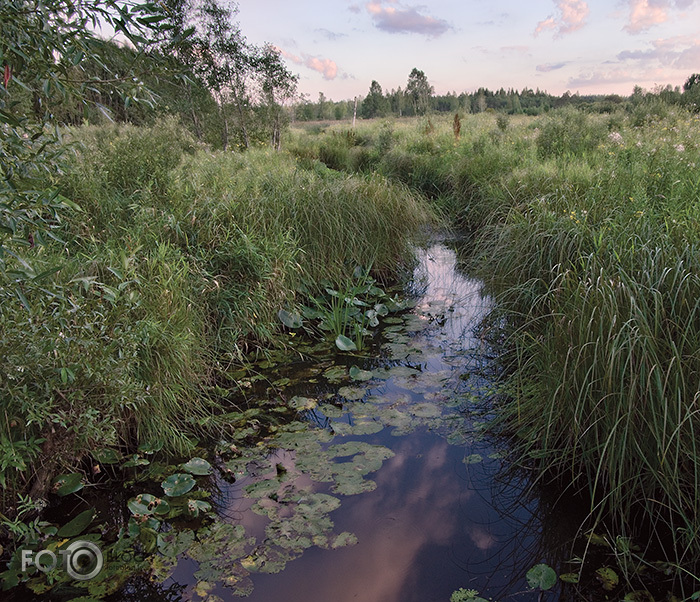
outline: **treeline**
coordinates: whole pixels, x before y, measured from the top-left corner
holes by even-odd
[[[265,144],[279,148],[281,132],[289,119],[285,106],[295,94],[297,78],[286,67],[277,49],[269,43],[258,47],[247,41],[236,21],[238,5],[222,0],[164,0],[158,4],[158,12],[150,14],[151,5],[144,5],[145,18],[158,28],[147,36],[120,31],[113,41],[92,37],[87,45],[64,48],[60,36],[42,41],[59,58],[42,56],[42,47],[28,44],[21,32],[37,30],[42,23],[35,23],[23,2],[18,0],[4,13],[11,35],[0,43],[0,62],[4,68],[4,85],[0,95],[0,109],[15,123],[25,122],[79,125],[109,122],[149,125],[166,116],[176,115],[196,138],[215,148],[246,147]],[[107,10],[111,5],[109,0],[92,0],[85,13]],[[58,30],[67,29],[75,25],[71,20],[66,23],[48,24]]]
[[[619,109],[630,110],[643,103],[658,101],[668,104],[688,107],[697,111],[700,106],[700,74],[693,74],[686,81],[683,87],[667,85],[650,91],[635,85],[631,96],[613,95],[582,95],[568,91],[558,96],[539,89],[525,88],[519,91],[512,88],[493,91],[483,87],[471,92],[435,94],[424,73],[414,68],[410,75],[406,87],[383,92],[381,85],[374,79],[366,96],[337,102],[327,99],[322,92],[315,103],[306,98],[294,105],[294,119],[301,121],[326,120],[343,120],[356,116],[364,119],[423,115],[429,112],[438,113],[478,113],[489,111],[511,114],[539,115],[554,109],[569,106],[600,113],[611,113]]]

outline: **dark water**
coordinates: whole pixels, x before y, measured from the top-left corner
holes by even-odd
[[[477,590],[480,596],[496,600],[566,599],[561,583],[544,593],[529,589],[524,575],[536,564],[547,563],[559,573],[577,569],[565,564],[582,515],[571,505],[555,504],[558,492],[534,487],[526,475],[507,461],[508,443],[486,431],[493,410],[492,351],[479,335],[479,325],[490,309],[490,300],[481,295],[481,285],[459,270],[459,248],[446,240],[419,252],[419,262],[410,292],[416,308],[387,320],[379,342],[366,353],[318,357],[291,365],[278,365],[266,378],[275,382],[274,393],[299,412],[253,447],[237,449],[233,456],[209,457],[216,466],[213,476],[196,479],[215,511],[197,525],[163,521],[157,553],[146,572],[130,579],[109,601],[193,601],[218,602],[246,598],[254,602],[414,602],[447,601],[458,588]],[[136,484],[122,496],[114,495],[110,511],[122,525],[128,518],[126,500],[148,486]],[[158,484],[148,489],[158,495]]]
[[[503,459],[508,446],[483,433],[490,403],[489,350],[475,333],[491,302],[480,295],[480,284],[459,272],[456,251],[447,244],[437,244],[422,252],[414,283],[417,303],[409,318],[394,329],[383,349],[383,359],[363,359],[360,366],[384,377],[350,384],[361,390],[348,399],[334,398],[337,411],[328,416],[320,406],[303,413],[314,431],[325,433],[321,449],[355,440],[387,448],[394,454],[365,476],[377,484],[375,489],[351,495],[335,494],[331,486],[303,469],[309,464],[298,449],[278,448],[266,466],[284,466],[289,479],[281,488],[331,494],[340,500],[340,506],[329,513],[335,533],[354,533],[356,544],[329,550],[312,545],[285,563],[285,569],[273,574],[252,571],[245,578],[252,582],[251,601],[325,602],[331,601],[398,602],[449,600],[451,593],[460,588],[477,590],[481,596],[496,599],[535,600],[541,595],[528,588],[524,575],[534,565],[545,561],[559,570],[578,522],[566,513],[551,511],[551,503]],[[252,501],[245,488],[261,478],[257,475],[240,478],[234,485],[221,482],[219,514],[232,523],[245,526],[246,536],[254,537],[257,545],[276,545],[266,530],[270,520],[251,511]],[[162,586],[184,588],[183,599],[188,599],[197,582],[195,561],[183,560]],[[219,583],[206,593],[224,600],[239,599],[235,592]],[[309,383],[309,398],[318,397],[318,387]],[[556,588],[545,595],[553,600],[563,593]],[[356,426],[373,425],[368,435]],[[263,467],[260,471],[270,478],[275,472]],[[304,395],[304,386],[295,388],[297,395]],[[329,460],[319,455],[319,464]]]

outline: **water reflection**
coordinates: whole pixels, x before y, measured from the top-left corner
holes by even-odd
[[[489,311],[490,299],[481,295],[481,285],[459,271],[456,249],[441,243],[421,251],[412,289],[417,301],[414,312],[386,327],[379,358],[342,358],[374,373],[370,382],[343,381],[344,390],[322,379],[292,393],[310,398],[304,428],[311,439],[280,438],[272,455],[251,461],[234,484],[219,479],[216,505],[219,520],[245,529],[245,539],[214,548],[241,578],[251,585],[251,601],[326,602],[407,602],[446,601],[457,588],[477,589],[481,596],[498,600],[535,600],[540,596],[526,588],[525,572],[543,560],[558,569],[578,523],[552,511],[533,490],[525,477],[510,469],[502,457],[502,443],[484,435],[482,426],[489,403],[489,348],[474,330]],[[172,592],[178,583],[187,590],[182,599],[200,599],[195,592],[197,561],[183,558],[164,587]],[[335,503],[337,497],[341,504],[316,524],[300,515],[300,507],[311,498],[317,503]],[[274,535],[283,532],[290,540],[307,537],[318,543],[282,550]],[[355,467],[362,471],[355,496],[339,485]],[[220,583],[207,590],[210,600],[234,600],[235,594]],[[286,566],[279,574],[263,574],[256,559],[264,558]],[[334,549],[338,536],[356,535],[356,545]],[[362,442],[364,453],[337,450],[350,442]],[[256,497],[247,488],[261,484],[269,489]],[[372,463],[371,452],[381,454],[376,467]]]
[[[343,498],[341,507],[332,513],[337,531],[351,531],[359,541],[354,547],[329,551],[311,548],[278,575],[256,575],[251,600],[326,601],[404,602],[409,601],[448,600],[452,592],[461,587],[480,590],[481,595],[499,598],[535,599],[540,595],[529,591],[523,577],[530,567],[546,558],[539,545],[542,524],[538,517],[538,499],[528,499],[526,482],[513,475],[503,482],[503,463],[497,457],[498,447],[482,437],[466,445],[450,445],[434,423],[402,437],[393,436],[388,429],[361,439],[388,447],[395,453],[373,477],[377,484],[375,491]],[[458,373],[479,368],[485,361],[482,341],[474,335],[475,327],[488,311],[490,299],[481,297],[479,282],[467,279],[457,271],[455,251],[441,244],[422,251],[413,290],[420,294],[415,312],[423,326],[410,340],[415,352],[409,352],[402,363],[418,369],[422,375]],[[444,393],[444,379],[427,387],[416,387],[410,378],[388,378],[369,391],[393,400],[408,396],[413,404],[426,400],[427,394]],[[477,370],[469,386],[473,389],[483,389],[485,382]],[[451,378],[450,387],[464,389],[464,381]],[[480,462],[464,463],[478,454]],[[351,412],[343,417],[352,421]]]

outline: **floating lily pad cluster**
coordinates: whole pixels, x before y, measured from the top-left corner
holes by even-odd
[[[278,315],[281,322],[290,330],[304,329],[310,334],[314,335],[319,333],[332,339],[339,351],[361,351],[365,345],[365,340],[380,323],[380,319],[392,312],[402,311],[408,307],[408,303],[391,296],[376,285],[376,281],[369,275],[369,271],[358,266],[347,281],[338,285],[326,282],[321,285],[321,292],[311,293],[309,289],[305,289],[308,305],[302,305],[299,311],[279,310]]]
[[[163,493],[162,497],[147,493],[142,493],[129,500],[128,507],[132,515],[129,524],[128,532],[130,536],[138,538],[146,552],[150,553],[161,547],[162,541],[161,521],[182,516],[186,518],[194,519],[211,511],[211,504],[203,499],[210,495],[206,490],[195,489],[197,482],[193,476],[206,476],[212,474],[212,468],[209,462],[203,458],[195,457],[180,466],[184,472],[173,473],[162,481],[161,486]]]

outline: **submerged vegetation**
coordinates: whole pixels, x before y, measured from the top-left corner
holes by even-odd
[[[272,396],[256,408],[233,396],[256,381],[240,364],[282,346],[300,357],[309,352],[307,333],[344,352],[366,352],[381,321],[386,318],[384,353],[397,362],[418,353],[405,333],[446,317],[427,313],[419,319],[386,316],[406,306],[384,290],[412,264],[414,245],[429,225],[452,223],[471,233],[470,267],[497,301],[479,333],[499,346],[502,377],[494,425],[511,439],[519,462],[540,482],[585,495],[590,501],[588,527],[601,532],[629,583],[636,579],[632,566],[679,574],[697,590],[700,552],[700,457],[697,450],[700,388],[700,126],[697,76],[690,77],[684,89],[608,100],[588,111],[583,103],[550,111],[548,103],[532,105],[539,117],[525,117],[519,93],[502,94],[507,110],[482,91],[468,102],[478,114],[431,115],[432,90],[424,74],[414,68],[405,97],[385,98],[374,81],[364,116],[388,114],[409,99],[416,118],[369,121],[359,126],[296,126],[282,146],[281,135],[295,82],[273,47],[251,48],[231,21],[236,12],[212,1],[121,4],[113,0],[93,0],[80,4],[57,0],[45,11],[32,11],[30,1],[13,0],[2,7],[0,121],[0,521],[4,530],[0,552],[14,563],[2,578],[5,589],[29,578],[16,568],[18,546],[81,535],[94,518],[88,509],[58,527],[42,519],[43,498],[74,495],[108,465],[130,470],[151,464],[144,456],[178,457],[178,467],[152,468],[162,484],[137,494],[126,504],[132,516],[109,554],[130,545],[169,557],[129,567],[166,577],[176,556],[186,551],[208,575],[240,577],[244,593],[249,570],[282,566],[305,546],[339,547],[353,542],[351,533],[332,534],[328,514],[338,502],[331,495],[282,492],[290,467],[268,465],[275,478],[254,482],[248,492],[276,530],[283,531],[281,503],[294,508],[292,552],[250,551],[243,531],[221,522],[206,525],[198,544],[190,534],[164,534],[164,517],[198,519],[213,509],[197,479],[212,474],[212,463],[194,454],[203,440],[234,456],[221,474],[247,470],[248,447],[277,436],[291,445],[307,446],[309,470],[321,448],[291,416],[310,418],[318,399],[280,396],[286,376],[271,383]],[[391,425],[403,434],[419,423],[440,429],[443,391],[424,389],[432,401],[395,399],[370,419],[358,403],[353,427],[334,426],[337,434],[365,435]],[[332,384],[354,381],[336,392],[349,403],[365,398],[361,383],[389,375],[421,394],[418,371],[406,365],[382,369],[358,363],[314,369]],[[333,486],[346,495],[373,487],[364,478],[393,452],[355,442],[332,448],[328,458],[355,456],[318,481],[329,482],[346,470],[356,477]],[[119,49],[88,34],[89,24],[104,19],[129,38],[135,49]],[[218,564],[225,540],[237,542],[235,566]],[[542,563],[531,577],[543,590],[554,572]],[[152,71],[148,87],[135,76],[142,64]],[[330,423],[339,409],[329,402],[321,415]],[[602,573],[605,591],[618,585],[609,572]],[[630,541],[649,541],[648,550],[634,550]],[[475,590],[460,590],[461,599],[478,599]],[[467,465],[483,461],[476,452],[464,458]],[[47,591],[42,580],[31,583],[38,594]],[[92,596],[109,594],[102,580]],[[111,123],[98,115],[141,124]]]
[[[501,361],[505,369],[504,402],[500,408],[500,424],[513,435],[523,461],[529,460],[543,478],[591,495],[591,525],[603,520],[616,536],[637,536],[642,528],[655,532],[667,560],[686,570],[697,571],[700,501],[696,442],[700,417],[696,409],[700,386],[700,347],[698,246],[700,242],[699,116],[656,100],[627,112],[598,115],[566,108],[537,119],[483,115],[463,117],[458,140],[451,121],[431,117],[410,123],[390,122],[354,131],[331,130],[321,138],[299,131],[290,151],[303,160],[314,154],[335,167],[351,171],[378,171],[433,198],[435,206],[474,233],[473,270],[483,277],[498,302],[488,321],[490,336],[506,343]]]

